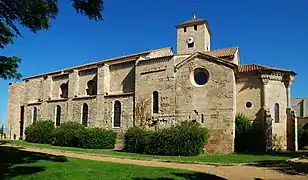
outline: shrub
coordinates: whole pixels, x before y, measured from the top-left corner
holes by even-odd
[[[81,140],[82,146],[83,148],[94,149],[113,149],[116,142],[116,132],[115,132],[112,130],[108,130],[100,128],[88,128],[90,129],[86,129],[83,134]]]
[[[60,125],[60,127],[56,128],[53,134],[53,140],[52,144],[55,145],[59,146],[78,147],[82,147],[81,139],[84,132],[85,132],[85,128],[82,124],[75,122],[65,122]]]
[[[204,147],[207,142],[208,138],[208,131],[204,128],[201,127],[199,123],[189,121],[185,121],[180,124],[173,126],[169,128],[158,131],[153,134],[151,143],[149,147],[150,154],[173,155],[188,156],[194,156],[202,153]]]
[[[308,128],[304,127],[300,127],[299,129],[298,127],[298,145],[300,149],[302,149],[306,146],[308,146]]]
[[[253,126],[249,118],[244,115],[240,113],[236,115],[235,122],[235,151],[240,152],[245,152],[251,150],[251,144],[253,133],[252,134],[253,128]]]
[[[154,131],[146,131],[139,128],[130,128],[125,135],[125,150],[130,152],[151,154],[164,155],[169,155],[192,156],[197,155],[201,153],[204,147],[207,142],[208,136],[208,131],[204,128],[201,127],[199,123],[185,121],[180,124],[164,129],[153,132]]]
[[[125,143],[124,146],[124,151],[135,153],[143,153],[148,152],[148,148],[149,146],[152,133],[151,131],[147,131],[138,127],[132,127],[127,130],[124,136]]]
[[[47,144],[51,143],[52,139],[52,134],[54,130],[54,124],[53,122],[49,120],[44,120],[46,121],[38,121],[35,123],[29,126],[25,129],[25,136],[26,136],[25,140],[29,142],[36,143],[40,143]]]

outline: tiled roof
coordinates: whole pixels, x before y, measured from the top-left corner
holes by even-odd
[[[206,54],[216,57],[222,57],[233,56],[239,48],[237,47],[230,47],[232,48],[227,48],[215,50],[210,51],[206,52]]]
[[[289,72],[294,74],[296,73],[290,70],[278,68],[270,67],[271,66],[266,66],[255,64],[247,64],[245,65],[239,65],[238,67],[238,71],[241,72],[251,72],[261,70],[269,70],[280,71]]]

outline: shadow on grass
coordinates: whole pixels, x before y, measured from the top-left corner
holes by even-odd
[[[294,158],[302,156],[308,157],[308,152],[300,151],[296,152],[286,151],[281,151],[279,152],[250,152],[245,153],[240,152],[236,152],[235,154],[242,155],[252,155],[263,156],[263,155],[278,156],[292,158]]]
[[[23,151],[22,148],[0,146],[0,179],[9,179],[12,177],[22,175],[27,175],[32,174],[46,170],[45,169],[45,167],[36,166],[32,166],[29,164],[42,160],[46,161],[59,162],[65,162],[68,160],[63,156],[59,156],[51,155],[43,153],[39,153],[33,152]],[[5,144],[5,142],[0,142],[1,145]]]
[[[291,175],[308,175],[308,161],[304,162],[298,161],[262,161],[255,164],[251,164],[250,166],[261,167],[267,168],[273,170],[280,171],[278,172],[286,174]]]
[[[211,174],[204,173],[198,172],[194,172],[196,173],[170,173],[173,175],[184,178],[188,180],[225,180],[227,179]],[[132,179],[137,180],[173,180],[173,178],[166,177],[154,178],[147,178],[137,177]]]

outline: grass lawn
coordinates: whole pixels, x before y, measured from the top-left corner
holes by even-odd
[[[101,179],[116,180],[125,179],[142,180],[140,179],[152,180],[165,179],[163,180],[180,179],[219,179],[219,177],[210,174],[188,171],[175,169],[161,168],[148,167],[133,165],[129,165],[94,161],[62,157],[64,156],[56,156],[42,153],[38,153],[23,151],[17,148],[0,146],[0,179],[11,179],[16,180],[21,179],[25,180],[29,179],[38,180],[56,180],[61,179],[76,180],[93,179],[97,180]]]
[[[92,153],[99,154],[105,156],[110,156],[123,158],[140,159],[151,160],[176,162],[191,163],[217,164],[227,164],[248,163],[252,163],[264,161],[286,160],[291,158],[296,157],[297,154],[285,152],[286,153],[268,154],[211,154],[196,156],[168,156],[150,155],[130,153],[112,150],[107,150],[101,149],[103,150],[85,149],[80,148],[62,147],[55,146],[44,144],[40,144],[30,143],[23,141],[16,140],[18,141],[4,141],[4,142],[17,145],[24,146],[42,148],[46,148],[53,149],[71,151],[75,152]]]

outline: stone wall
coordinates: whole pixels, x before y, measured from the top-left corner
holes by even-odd
[[[286,127],[287,121],[287,112],[286,114],[287,108],[287,97],[286,88],[284,82],[279,77],[273,78],[274,79],[269,81],[267,86],[268,90],[268,107],[273,118],[272,129],[273,136],[277,136],[276,142],[277,140],[282,148],[282,149],[286,149],[287,147],[287,125]],[[277,102],[279,105],[279,122],[275,122],[275,112],[274,107]],[[278,79],[280,80],[275,80]]]
[[[114,93],[113,92],[117,93],[121,93],[134,92],[135,88],[135,71],[134,64],[135,66],[135,61],[131,61],[133,62],[129,62],[121,64],[110,65],[110,93]]]
[[[210,131],[210,135],[209,142],[206,147],[206,152],[213,153],[211,152],[220,153],[229,153],[234,151],[234,143],[235,129],[234,122],[236,109],[235,108],[236,97],[235,78],[233,69],[208,57],[208,59],[196,58],[190,60],[182,64],[178,69],[176,73],[176,81],[175,85],[176,89],[176,114],[177,112],[176,121],[193,120],[199,122]],[[196,68],[205,68],[208,72],[208,81],[205,85],[201,86],[196,85],[194,81],[193,73]],[[202,123],[202,115],[204,119]]]
[[[97,68],[95,68],[91,69],[82,71],[79,72],[78,80],[78,84],[77,91],[79,96],[86,96],[87,94],[88,85],[87,83],[91,80],[92,80],[96,81],[97,75]]]
[[[105,104],[104,119],[103,123],[101,127],[109,128],[113,128],[118,132],[122,132],[133,126],[134,116],[134,95],[132,94],[130,95],[115,95],[105,96]],[[119,101],[121,104],[121,128],[114,128],[113,123],[114,117],[114,107],[115,101]]]
[[[252,120],[262,120],[262,112],[261,107],[262,109],[261,102],[261,91],[262,85],[260,77],[258,75],[244,74],[245,75],[241,75],[237,81],[236,87],[237,89],[237,96],[236,107],[237,113],[242,113]],[[251,103],[251,107],[249,107],[249,103]]]
[[[162,126],[167,125],[171,125],[174,115],[174,81],[173,64],[172,57],[168,57],[166,58],[156,59],[148,61],[148,60],[139,61],[136,68],[136,75],[135,94],[136,122],[138,125],[146,123],[140,121],[148,121],[150,127],[156,123],[161,123]],[[152,107],[152,100],[154,91],[158,91],[159,101],[159,114],[153,114]],[[150,118],[152,121],[149,122]]]
[[[61,90],[60,86],[64,83],[67,83],[69,80],[69,75],[67,74],[63,75],[60,75],[52,77],[52,91],[51,95],[52,94],[51,98],[60,98],[60,94],[62,93]],[[34,80],[29,80],[32,81]]]
[[[177,29],[177,54],[191,54],[198,51],[201,52],[211,51],[210,50],[210,35],[206,25],[204,24],[200,24],[202,25],[197,25],[197,30],[194,30],[194,26],[190,26],[186,27],[186,32],[184,32],[184,28],[181,28]],[[190,48],[189,49],[186,41],[188,37],[193,37],[194,39],[194,47]]]
[[[25,92],[25,84],[24,82],[20,82],[18,83],[9,85],[8,100],[7,119],[7,126],[11,131],[9,137],[13,138],[14,133],[16,136],[16,138],[19,138],[20,132],[20,122],[19,124],[20,118],[20,110],[23,103]]]
[[[25,92],[24,98],[24,102],[29,102],[36,101],[43,98],[43,78],[38,78],[34,79],[28,80],[24,82],[25,89],[24,94]]]

